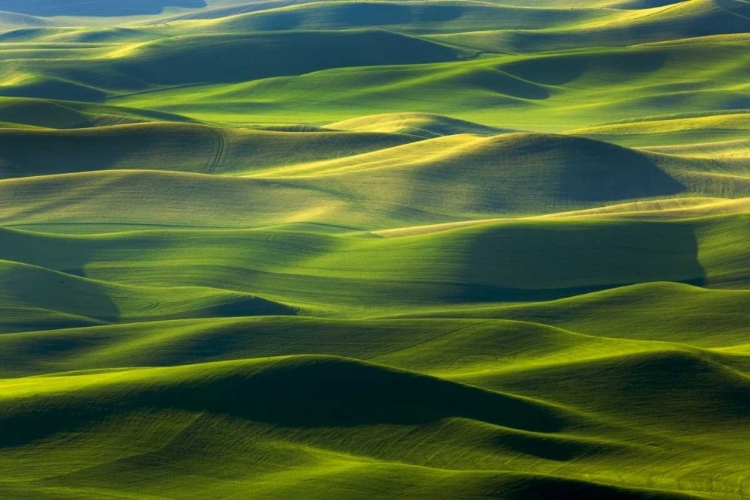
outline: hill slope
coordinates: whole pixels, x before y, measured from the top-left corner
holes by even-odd
[[[0,11],[0,498],[57,500],[340,499],[344,500],[617,499],[732,500],[750,497],[750,331],[750,83],[750,3],[746,0],[405,0],[383,1],[277,0],[5,0]]]

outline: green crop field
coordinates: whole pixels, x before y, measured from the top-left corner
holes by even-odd
[[[750,0],[1,0],[0,5],[0,500],[320,500],[750,499]]]

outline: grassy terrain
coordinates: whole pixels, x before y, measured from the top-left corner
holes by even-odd
[[[0,497],[11,499],[511,499],[750,499],[750,249],[750,4],[745,0],[549,0],[457,1],[199,0],[5,0],[0,11]]]

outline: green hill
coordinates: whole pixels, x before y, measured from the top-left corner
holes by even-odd
[[[100,281],[149,286],[197,286],[237,291],[301,305],[329,314],[341,307],[370,310],[370,315],[388,314],[388,307],[398,311],[428,305],[543,300],[629,284],[668,281],[728,287],[745,287],[749,280],[747,254],[741,243],[747,228],[747,217],[725,216],[703,224],[692,222],[567,221],[491,223],[421,235],[383,238],[280,229],[219,231],[183,230],[169,236],[157,229],[151,231],[97,236],[49,236],[10,232],[5,233],[3,259],[75,274]],[[125,222],[109,226],[103,221],[92,230],[127,230]],[[737,239],[731,240],[721,233],[730,228]],[[642,234],[637,243],[629,243]],[[498,261],[498,253],[507,257]]]
[[[160,170],[215,174],[251,171],[285,164],[293,159],[300,162],[317,161],[344,156],[348,156],[403,144],[413,140],[407,137],[375,133],[354,134],[329,132],[315,133],[276,132],[216,129],[198,125],[154,123],[107,127],[103,126],[72,131],[44,131],[0,130],[0,164],[4,165],[0,178],[25,177],[105,170]]]
[[[0,10],[0,498],[11,500],[197,500],[209,499],[476,500],[618,499],[733,500],[749,497],[750,307],[750,50],[749,0],[352,0],[5,0]]]
[[[701,44],[640,46],[623,49],[595,49],[539,55],[499,56],[432,64],[333,69],[292,77],[262,79],[234,85],[215,85],[183,89],[170,89],[160,92],[113,99],[112,103],[160,109],[218,122],[275,122],[319,124],[386,113],[421,112],[444,115],[499,128],[556,132],[674,114],[707,114],[747,109],[750,105],[743,78],[748,53],[746,40],[731,41],[722,39]],[[720,63],[712,64],[716,53],[721,54]]]
[[[116,57],[74,61],[46,61],[32,65],[32,71],[96,88],[117,91],[134,91],[157,86],[240,82],[253,79],[302,74],[336,67],[420,63],[457,60],[461,52],[442,45],[384,31],[367,30],[359,31],[353,30],[342,32],[292,32],[280,34],[251,33],[241,34],[184,35],[136,45],[115,53]],[[39,93],[36,97],[50,97],[48,93]],[[377,51],[368,50],[374,45],[381,48]],[[256,57],[262,58],[263,64],[257,64]],[[338,51],[338,47],[346,47],[345,51]]]
[[[375,465],[381,475],[397,479],[385,491],[396,494],[409,494],[404,476],[428,457],[427,449],[404,465],[389,465],[389,451],[376,445],[397,436],[388,428],[394,414],[400,424],[439,420],[460,432],[456,445],[466,447],[465,462],[479,459],[493,440],[507,442],[506,456],[542,445],[545,435],[564,426],[569,418],[562,411],[522,399],[373,365],[329,357],[291,357],[263,361],[215,364],[196,367],[139,370],[134,372],[42,378],[46,390],[31,400],[28,389],[8,387],[12,395],[2,400],[4,424],[25,423],[14,436],[2,444],[19,446],[64,432],[70,436],[69,454],[85,443],[86,433],[106,431],[109,442],[116,447],[140,421],[150,429],[132,442],[129,455],[115,448],[102,455],[80,455],[55,469],[44,469],[41,463],[22,478],[41,494],[67,489],[72,495],[86,494],[72,483],[105,492],[113,484],[130,491],[119,474],[103,482],[115,463],[130,463],[129,470],[141,471],[150,465],[140,461],[151,456],[158,471],[184,471],[169,479],[160,473],[141,483],[137,490],[159,491],[192,470],[190,461],[209,452],[214,460],[206,473],[229,475],[223,480],[195,486],[201,494],[231,495],[232,478],[251,469],[260,451],[279,462],[297,466],[299,482],[322,468],[341,466],[346,477],[318,482],[323,488],[307,492],[317,496],[353,485],[365,464]],[[520,472],[475,477],[446,464],[442,473],[425,469],[419,483],[425,481],[422,497],[466,491],[467,483],[479,496],[490,487],[505,486],[517,491],[520,499],[525,492],[564,488],[592,497],[610,491],[625,498],[649,498],[652,493],[560,479],[529,476]],[[560,453],[585,454],[585,449],[596,450],[596,444],[562,439],[557,446]],[[427,486],[433,475],[458,475],[441,493]],[[337,443],[324,433],[331,423],[343,426],[347,441]],[[268,483],[268,492],[298,491],[295,480]],[[147,416],[155,408],[166,408],[173,417],[167,420]],[[273,424],[284,426],[289,446],[278,446],[279,431],[273,431]],[[160,434],[170,436],[168,446],[155,447],[152,436]],[[358,396],[363,384],[384,399]],[[415,445],[419,438],[404,438],[401,446]],[[240,442],[230,438],[243,428],[245,437]],[[234,399],[239,390],[247,399]],[[113,418],[122,425],[108,426]],[[555,462],[551,457],[537,462]],[[8,485],[11,492],[20,484]],[[421,439],[436,433],[436,428]],[[395,407],[401,412],[385,411]]]
[[[336,130],[347,130],[359,132],[374,132],[404,134],[424,138],[432,138],[441,136],[462,134],[495,135],[504,131],[474,123],[443,116],[426,113],[395,113],[362,117],[330,124],[326,127]]]
[[[0,184],[3,224],[101,224],[248,227],[297,222],[311,222],[370,230],[511,216],[541,214],[586,209],[634,200],[689,195],[741,198],[750,197],[750,181],[743,162],[713,162],[676,156],[648,154],[601,142],[566,136],[515,134],[488,137],[457,135],[403,144],[414,139],[406,136],[364,133],[235,131],[218,133],[212,128],[193,126],[138,125],[77,132],[9,131],[0,136],[13,143],[18,153],[1,156],[7,180]],[[46,143],[44,151],[29,151],[34,143]],[[382,145],[386,149],[359,153]],[[301,163],[277,166],[285,160]],[[189,141],[189,149],[176,146]],[[344,153],[352,156],[326,159]]]
[[[13,12],[8,12],[0,11],[0,31],[9,31],[29,27],[36,27],[43,26],[47,24],[45,20],[35,17]]]
[[[230,31],[249,31],[336,30],[360,27],[385,27],[399,31],[416,33],[433,32],[449,32],[488,29],[548,29],[607,16],[607,11],[587,9],[559,9],[515,8],[487,3],[466,1],[462,2],[414,3],[378,2],[315,2],[236,15],[205,25],[207,30]]]
[[[173,114],[153,111],[86,103],[40,99],[12,98],[0,98],[0,122],[18,126],[59,129],[86,128],[100,126],[160,121],[181,122],[188,122],[193,121],[188,118]]]
[[[622,47],[655,42],[678,40],[729,34],[746,34],[750,26],[749,7],[744,0],[689,0],[671,3],[660,8],[649,5],[644,6],[631,3],[613,3],[615,7],[626,7],[619,15],[606,17],[602,20],[593,19],[551,30],[481,28],[454,35],[444,34],[438,37],[441,41],[481,50],[496,51],[501,47],[503,52],[524,53],[544,52],[551,50],[567,50],[582,47]]]
[[[124,4],[110,2],[106,0],[29,0],[25,1],[19,0],[7,0],[3,6],[4,10],[42,17],[65,16],[125,16],[155,14],[161,13],[165,7],[197,8],[206,6],[206,2],[202,0],[134,0]]]

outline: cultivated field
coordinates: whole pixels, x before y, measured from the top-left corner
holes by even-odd
[[[750,499],[750,0],[348,0],[1,0],[0,11],[0,498],[38,500],[291,499],[312,500]]]

